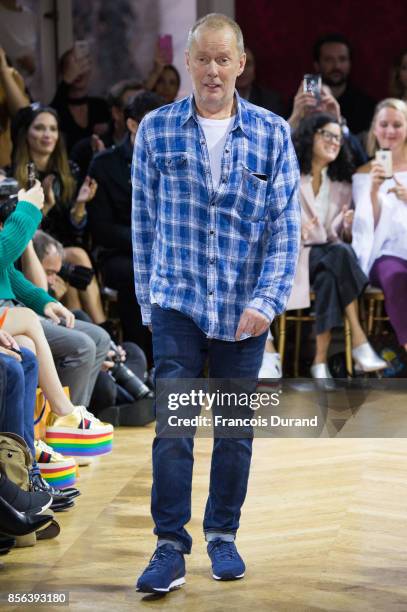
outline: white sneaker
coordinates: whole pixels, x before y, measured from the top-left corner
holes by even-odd
[[[258,376],[259,379],[278,379],[282,378],[282,373],[281,358],[279,353],[274,353],[264,352],[262,364]]]

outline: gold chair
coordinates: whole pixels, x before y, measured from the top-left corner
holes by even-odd
[[[298,378],[299,372],[300,346],[301,342],[301,330],[303,322],[311,322],[315,321],[315,315],[309,314],[304,314],[302,308],[295,311],[286,311],[278,317],[278,351],[281,357],[281,362],[283,365],[286,342],[286,328],[287,322],[292,321],[295,323],[294,366],[294,376]],[[348,376],[351,377],[353,373],[352,348],[351,337],[351,331],[348,318],[344,315],[344,333],[345,345],[346,367]],[[315,298],[315,293],[311,290],[310,295],[311,303]]]
[[[375,332],[378,333],[378,323],[389,320],[389,317],[383,313],[384,302],[385,298],[382,290],[376,287],[369,285],[365,291],[362,300],[362,305],[367,304],[367,315],[364,316],[365,321],[365,329],[368,336],[372,334],[375,323],[376,323]]]

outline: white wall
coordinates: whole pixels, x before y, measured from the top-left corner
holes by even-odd
[[[197,20],[197,14],[196,3],[190,0],[159,0],[159,34],[170,34],[173,36],[174,58],[174,63],[181,75],[181,89],[179,94],[179,98],[189,94],[191,90],[190,79],[185,67],[184,54],[188,32],[190,27]]]

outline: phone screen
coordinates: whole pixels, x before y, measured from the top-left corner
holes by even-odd
[[[172,35],[167,34],[159,36],[158,44],[159,46],[160,52],[163,57],[166,64],[173,64],[173,42]]]

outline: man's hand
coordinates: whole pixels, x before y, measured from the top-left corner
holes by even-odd
[[[239,340],[244,333],[250,334],[253,338],[259,336],[269,329],[270,321],[267,317],[256,310],[251,308],[246,308],[243,312],[241,316],[235,336],[235,340]]]
[[[51,282],[50,281],[50,286],[53,291],[54,295],[54,296],[57,300],[61,300],[62,298],[66,293],[68,289],[68,285],[60,276],[56,275],[55,276],[51,284]]]
[[[44,315],[52,320],[58,324],[61,322],[61,318],[65,319],[65,323],[67,328],[74,328],[75,318],[74,314],[58,302],[50,302],[45,305],[44,311]]]
[[[19,346],[12,336],[8,332],[0,330],[0,354],[4,354],[17,360],[17,361],[21,361],[21,356],[9,349],[19,350]]]
[[[342,121],[341,120],[341,115],[340,106],[335,97],[333,96],[329,87],[325,85],[322,85],[321,92],[321,100],[320,104],[318,108],[323,112],[329,113],[337,118],[338,122]]]
[[[386,192],[389,193],[394,193],[398,199],[402,201],[407,204],[407,186],[402,184],[401,182],[397,180],[395,176],[393,176],[393,178],[396,184],[396,186],[391,188]]]
[[[65,83],[70,84],[74,82],[79,76],[91,70],[92,64],[90,55],[86,55],[80,58],[75,58],[75,54],[72,50],[67,56],[65,60],[64,65],[62,76]]]

